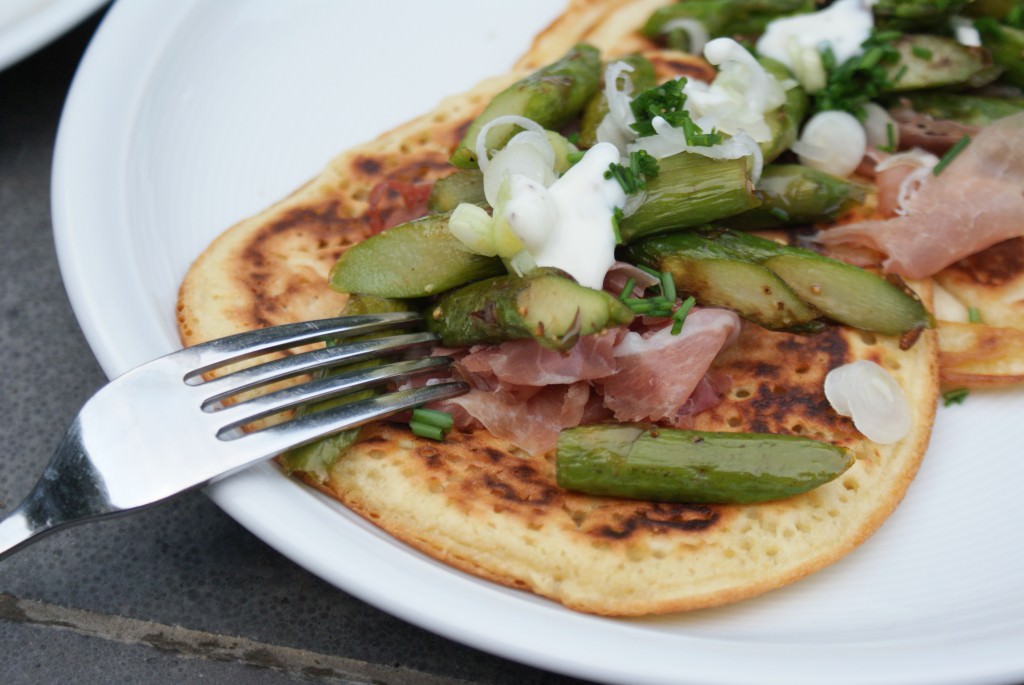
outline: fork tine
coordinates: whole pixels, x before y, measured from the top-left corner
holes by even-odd
[[[215,410],[219,418],[223,419],[222,427],[217,433],[217,438],[226,439],[240,436],[242,426],[300,405],[335,398],[415,375],[447,367],[451,362],[451,358],[434,356],[351,370],[261,395]]]
[[[322,348],[292,355],[230,373],[200,384],[204,391],[208,389],[216,391],[202,405],[204,410],[231,396],[254,387],[318,369],[385,355],[431,344],[437,341],[437,335],[425,332],[416,332],[366,340],[351,341],[337,346]]]
[[[308,443],[323,437],[432,402],[450,398],[468,391],[468,385],[460,380],[378,395],[364,400],[360,400],[304,415],[239,437],[247,445],[268,456]]]
[[[406,326],[419,323],[423,317],[414,312],[392,312],[379,314],[347,316],[297,323],[250,331],[195,345],[183,351],[195,357],[196,368],[187,375],[186,379],[192,379],[224,365],[267,353],[335,337],[362,335],[397,326]]]

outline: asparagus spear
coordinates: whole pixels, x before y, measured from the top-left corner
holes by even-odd
[[[950,19],[960,13],[967,5],[971,4],[971,0],[878,0],[872,7],[877,27],[882,30],[892,30],[927,33],[948,34]]]
[[[1000,23],[990,18],[977,19],[975,23],[981,37],[982,44],[991,54],[993,61],[1004,69],[1003,80],[1011,85],[1024,86],[1024,30]]]
[[[883,92],[896,92],[952,86],[980,87],[989,83],[999,76],[1001,69],[993,64],[993,58],[987,50],[963,45],[951,38],[935,35],[920,34],[902,36],[892,44],[899,54],[898,60],[887,68],[888,81]],[[1020,63],[1019,47],[1016,60]]]
[[[756,191],[762,202],[760,206],[738,215],[723,220],[719,223],[732,228],[750,230],[792,225],[804,225],[832,221],[853,206],[862,202],[866,195],[866,188],[860,184],[798,164],[779,164],[766,167],[756,187]]]
[[[596,333],[606,328],[628,324],[633,318],[633,312],[626,305],[607,293],[584,287],[550,269],[539,269],[525,276],[508,275],[482,280],[442,295],[427,317],[428,329],[438,334],[445,346],[466,346],[481,343],[495,343],[507,340],[532,338],[545,347],[563,350],[571,348],[581,336]]]
[[[844,448],[798,436],[741,433],[703,432],[628,425],[605,424],[585,426],[564,430],[560,433],[556,455],[556,480],[560,487],[589,494],[646,500],[688,503],[753,503],[787,498],[810,490],[836,478],[854,464],[854,456]]]
[[[637,208],[618,223],[622,241],[628,243],[641,237],[670,230],[699,226],[752,209],[760,204],[748,175],[746,159],[742,158],[730,160],[715,160],[696,154],[683,152],[660,160],[658,175],[647,182]]]
[[[482,256],[471,251],[448,230],[448,213],[428,216],[390,228],[348,249],[333,266],[329,276],[331,288],[341,292],[369,294],[389,298],[417,298],[439,293],[465,283],[505,272],[501,259]]]
[[[829,49],[822,54],[827,73],[827,84],[814,95],[814,111],[839,109],[861,116],[863,105],[884,95],[928,88],[951,87],[981,87],[999,76],[1001,69],[993,64],[987,50],[963,45],[950,38],[931,35],[900,35],[889,32],[876,34],[863,44],[863,53],[837,65]]]
[[[477,169],[457,169],[452,173],[435,181],[428,199],[428,207],[432,212],[439,213],[450,212],[462,203],[481,204],[486,202],[484,191],[483,174]]]
[[[937,91],[939,92],[923,92],[902,94],[890,104],[890,112],[896,112],[907,107],[914,112],[928,115],[937,120],[952,120],[969,126],[984,127],[1001,118],[1024,111],[1024,97],[998,97]]]
[[[741,258],[695,231],[683,231],[653,238],[631,246],[628,251],[629,256],[639,263],[671,275],[678,292],[692,295],[700,305],[730,308],[744,318],[768,329],[808,332],[820,329],[822,313],[804,302],[782,279],[754,260]]]
[[[710,38],[737,35],[754,35],[762,33],[769,22],[781,16],[812,11],[816,8],[813,0],[689,0],[664,6],[654,11],[641,29],[642,34],[652,39],[666,38],[669,47],[684,50],[691,50],[684,32],[673,32],[665,27],[675,20],[688,19],[702,22]]]
[[[1020,7],[1020,0],[973,0],[965,9],[965,14],[977,17],[991,17],[1001,21],[1007,20],[1016,7]]]
[[[673,260],[683,257],[699,262],[702,256],[709,254],[720,261],[759,265],[778,277],[808,307],[835,321],[857,328],[887,335],[900,335],[934,325],[931,316],[919,299],[908,289],[861,268],[828,258],[808,250],[784,245],[743,232],[716,229],[708,231],[691,231],[652,239],[630,250],[640,262],[661,270],[673,270]],[[737,302],[752,298],[754,294],[737,292],[745,282],[732,283],[724,278],[707,286],[715,292],[737,290],[731,295]],[[762,318],[770,318],[770,312],[763,310],[757,313]],[[699,292],[691,292],[700,302],[703,295]]]
[[[475,149],[477,139],[484,126],[497,117],[512,114],[531,119],[546,129],[556,130],[579,114],[599,86],[601,65],[599,51],[592,46],[581,44],[574,47],[560,60],[537,71],[498,94],[473,122],[450,158],[452,164],[461,168],[478,167]],[[492,128],[487,139],[488,150],[500,149],[517,132],[514,125]]]

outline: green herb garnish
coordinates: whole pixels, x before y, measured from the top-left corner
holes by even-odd
[[[827,76],[825,87],[814,95],[814,111],[839,110],[847,111],[861,119],[865,116],[863,106],[870,101],[875,100],[884,89],[900,79],[902,72],[891,78],[887,70],[899,61],[900,53],[892,43],[903,34],[895,31],[873,33],[862,45],[863,53],[838,64],[830,45],[824,48],[821,55]]]
[[[891,122],[886,123],[886,131],[887,143],[886,147],[882,149],[882,151],[891,153],[896,152],[896,132],[894,124]]]
[[[933,55],[932,51],[922,46],[915,45],[911,47],[912,54],[916,57],[923,60],[929,61],[932,59]]]
[[[980,312],[977,307],[968,307],[968,321],[971,323],[981,323],[981,316]]]
[[[440,441],[444,439],[445,434],[454,426],[454,419],[449,413],[437,410],[418,408],[413,410],[409,426],[412,432],[418,436]]]
[[[652,122],[655,117],[661,117],[673,127],[681,129],[688,145],[697,146],[712,146],[723,142],[723,136],[715,131],[705,132],[694,122],[685,108],[686,96],[682,91],[687,79],[679,78],[642,92],[632,100],[630,107],[637,120],[630,125],[640,136],[656,135]]]
[[[654,178],[658,175],[659,168],[657,159],[652,156],[644,150],[639,150],[631,153],[629,159],[629,166],[614,163],[610,164],[604,175],[605,179],[615,179],[627,194],[634,194],[647,187],[647,181]]]
[[[637,266],[658,279],[660,294],[647,297],[632,297],[631,293],[635,282],[631,278],[627,283],[628,289],[624,288],[619,299],[637,314],[656,317],[667,317],[674,316],[673,309],[675,305],[677,296],[674,280],[669,272],[658,272],[642,265]]]
[[[971,140],[969,136],[965,135],[948,151],[932,169],[932,173],[937,176],[942,172],[965,147],[969,144]]]
[[[962,404],[969,394],[969,390],[966,388],[956,388],[945,391],[942,395],[944,406],[948,407],[955,404]]]
[[[682,329],[686,318],[690,310],[696,305],[695,297],[691,296],[684,300],[672,315],[672,319],[673,323],[670,331],[672,335],[678,335]]]

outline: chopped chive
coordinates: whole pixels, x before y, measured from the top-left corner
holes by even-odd
[[[944,406],[948,407],[955,404],[962,404],[969,394],[969,390],[966,388],[956,388],[945,391],[942,395]]]
[[[911,49],[912,54],[917,58],[929,61],[931,60],[933,55],[932,51],[927,48],[918,45],[914,45]]]
[[[871,69],[879,63],[884,55],[884,51],[879,47],[876,46],[869,49],[862,57],[859,66],[865,69]]]
[[[902,32],[895,30],[876,32],[872,37],[874,42],[891,42],[902,37]]]
[[[438,441],[444,440],[444,432],[440,427],[415,421],[410,421],[410,428],[414,435]]]
[[[453,417],[449,413],[441,411],[422,408],[413,409],[412,416],[412,422],[434,426],[444,430],[448,430],[452,428],[454,424]]]
[[[891,121],[886,124],[887,146],[886,152],[896,152],[895,126]]]
[[[968,321],[971,323],[981,323],[981,316],[980,312],[977,307],[968,307]]]
[[[790,214],[781,207],[772,207],[769,211],[770,214],[781,221],[786,222],[790,221]]]
[[[691,296],[682,302],[678,309],[673,313],[672,318],[673,323],[670,331],[672,335],[678,335],[682,329],[686,318],[689,312],[695,305],[695,298]]]
[[[620,246],[623,242],[621,234],[620,225],[624,215],[622,209],[615,206],[611,220],[615,244]]]
[[[676,290],[674,281],[671,273],[663,271],[660,277],[662,295],[668,302],[674,302],[676,298]]]
[[[948,151],[932,169],[932,173],[937,176],[941,173],[966,146],[970,143],[971,139],[969,136],[965,135]]]
[[[645,265],[637,264],[636,267],[647,273],[655,278],[660,280],[661,272],[654,269]]]
[[[566,154],[566,159],[570,165],[574,165],[582,159],[585,153],[584,151],[571,151]]]
[[[619,296],[619,300],[623,301],[631,296],[636,284],[635,278],[630,277],[626,282]]]

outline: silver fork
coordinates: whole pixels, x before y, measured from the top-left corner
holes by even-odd
[[[421,331],[391,333],[290,354],[206,381],[203,374],[254,357],[336,338],[344,338],[417,325],[421,318],[409,312],[336,318],[268,328],[219,339],[180,350],[131,370],[100,389],[81,409],[32,492],[0,524],[0,560],[43,535],[69,525],[125,513],[157,503],[319,438],[464,392],[467,385],[452,381],[381,393],[322,410],[308,412],[255,430],[250,424],[298,406],[402,380],[419,373],[443,371],[451,359],[424,355],[424,348],[437,340],[435,335]],[[271,383],[314,371],[369,359],[384,359],[385,363],[333,370],[323,377],[248,397]],[[248,399],[228,400],[246,391]],[[393,360],[419,351],[419,357]]]

